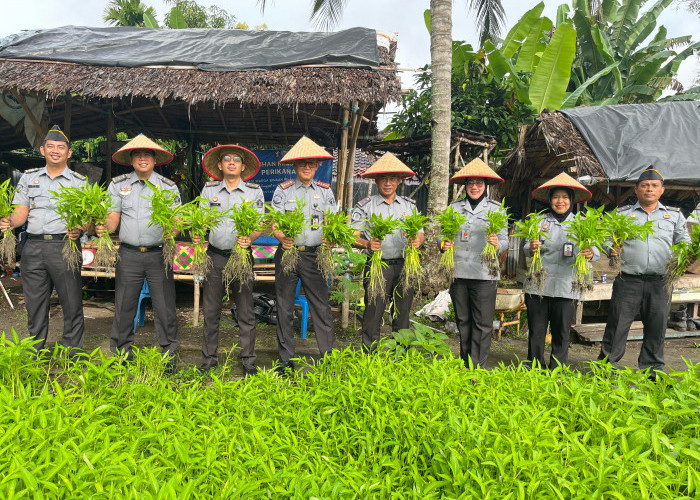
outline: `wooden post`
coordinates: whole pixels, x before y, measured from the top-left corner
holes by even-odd
[[[64,118],[63,131],[70,140],[71,134],[72,110],[72,97],[69,92],[64,95]]]
[[[111,109],[107,113],[107,155],[106,162],[105,181],[108,185],[112,177],[112,161],[111,156],[115,150],[116,135],[114,115]]]
[[[350,146],[347,169],[345,177],[347,186],[345,196],[345,206],[347,210],[351,210],[353,205],[354,168],[356,145],[362,121],[361,119],[367,107],[367,103],[361,103],[355,117]]]
[[[345,177],[345,171],[347,164],[348,131],[349,112],[347,108],[343,112],[341,138],[337,161],[336,184],[336,199],[339,205],[344,209],[346,208],[343,203],[344,199],[345,187],[344,181]]]

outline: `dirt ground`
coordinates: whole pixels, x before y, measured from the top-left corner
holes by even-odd
[[[86,334],[84,347],[89,352],[99,347],[105,352],[109,352],[110,334],[113,317],[113,280],[103,280],[96,282],[90,279],[84,279],[85,292],[84,309]],[[181,343],[179,350],[179,368],[199,364],[201,360],[202,320],[201,311],[199,326],[193,327],[193,289],[191,284],[178,283],[177,310]],[[11,310],[5,298],[0,296],[0,330],[9,333],[13,327],[21,337],[27,336],[27,316],[22,294],[21,279],[7,276],[0,278],[16,309]],[[686,368],[685,359],[694,363],[700,362],[700,337],[666,340],[665,353],[667,368],[671,370],[681,370]],[[518,337],[506,335],[499,341],[494,338],[487,367],[496,366],[500,363],[511,364],[527,357],[527,339],[525,334]],[[259,324],[257,329],[256,348],[258,367],[270,368],[278,360],[275,325]],[[233,345],[238,342],[238,331],[229,308],[223,311],[220,329],[220,357],[226,356]],[[587,362],[596,358],[599,351],[599,344],[589,345],[577,344],[573,338],[569,356],[570,365],[578,369],[587,370]],[[149,303],[146,309],[146,320],[143,327],[138,327],[135,336],[135,346],[147,347],[156,345],[152,310]],[[361,341],[358,318],[356,331],[351,322],[351,328],[344,332],[340,327],[338,312],[336,315],[337,347],[342,348],[349,346],[359,348]],[[50,311],[49,347],[61,337],[63,320],[58,298],[54,295]],[[311,358],[319,357],[313,330],[309,330],[307,339],[296,338],[297,355]],[[629,341],[621,365],[636,367],[641,341]],[[458,335],[452,334],[448,342],[456,356],[459,352]],[[271,285],[256,286],[255,291],[273,293]],[[240,364],[237,360],[234,364],[234,373],[243,374]],[[430,325],[441,331],[444,326],[441,322]],[[385,326],[381,334],[390,335],[389,328]]]

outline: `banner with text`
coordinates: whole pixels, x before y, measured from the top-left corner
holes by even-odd
[[[296,174],[294,169],[291,165],[281,164],[278,162],[288,150],[255,150],[253,151],[259,159],[261,163],[261,167],[258,173],[252,178],[249,181],[260,185],[264,193],[265,201],[270,202],[275,190],[280,183],[290,179],[294,179]],[[314,179],[320,181],[325,182],[330,184],[332,179],[332,159],[321,163],[316,172]]]

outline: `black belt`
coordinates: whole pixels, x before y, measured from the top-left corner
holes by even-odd
[[[382,259],[382,261],[389,265],[404,264],[405,261],[404,258],[395,258],[393,259]]]
[[[301,252],[312,252],[310,253],[316,252],[320,245],[314,246],[301,246],[297,245],[297,250]]]
[[[137,251],[143,253],[162,250],[162,246],[136,246],[121,242],[120,246],[128,249]]]
[[[35,234],[27,233],[27,238],[34,240],[60,240],[65,239],[66,233],[58,234]]]
[[[230,257],[232,252],[231,250],[226,250],[220,249],[210,244],[209,244],[207,248],[214,253],[225,257]]]
[[[659,281],[664,279],[666,277],[663,275],[639,274],[634,274],[620,273],[620,277],[623,279],[635,279],[643,281]]]

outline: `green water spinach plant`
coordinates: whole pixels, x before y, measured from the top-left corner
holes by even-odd
[[[584,255],[580,251],[589,248],[596,248],[602,252],[602,246],[608,238],[608,235],[601,223],[603,207],[595,209],[588,207],[585,213],[581,212],[577,213],[573,219],[562,223],[568,227],[569,236],[576,244],[578,252],[573,265],[574,271],[574,277],[572,283],[572,291],[578,294],[583,294],[588,290],[592,290],[592,286],[593,272],[592,267]]]
[[[282,211],[274,209],[272,206],[268,205],[267,219],[270,226],[274,226],[275,230],[280,231],[287,237],[294,239],[302,233],[306,227],[306,217],[303,210],[305,204],[302,199],[297,198],[296,203],[296,209],[289,211]],[[290,274],[296,269],[299,257],[297,247],[293,244],[291,248],[284,250],[281,259],[282,274]]]
[[[486,229],[486,235],[497,234],[502,230],[508,227],[510,217],[507,213],[505,205],[505,200],[503,200],[498,209],[487,212],[486,215],[488,222]],[[488,269],[490,276],[495,277],[499,275],[500,268],[498,258],[498,252],[495,246],[491,243],[487,242],[481,254],[481,261]]]
[[[422,276],[421,259],[421,250],[412,244],[416,239],[420,231],[422,231],[429,218],[421,214],[415,209],[412,214],[404,217],[399,221],[399,226],[404,233],[408,243],[403,253],[404,259],[403,282],[403,289],[406,290],[412,289],[419,290]]]
[[[232,282],[238,281],[241,288],[253,281],[254,277],[252,256],[249,249],[242,248],[236,241],[232,250],[231,255],[222,272],[222,278],[224,282],[227,296],[229,288]],[[233,222],[234,227],[238,236],[243,237],[249,237],[254,233],[261,231],[263,227],[263,216],[250,200],[244,200],[236,205],[228,212],[228,216]]]
[[[610,257],[609,262],[610,267],[618,272],[622,264],[620,250],[625,242],[629,240],[643,240],[654,234],[653,221],[649,221],[641,225],[630,215],[618,212],[617,206],[615,209],[602,215],[601,224],[611,241],[614,252]]]
[[[460,228],[467,220],[466,216],[457,211],[451,205],[436,218],[440,224],[440,239],[447,240],[454,242],[460,230]],[[455,265],[454,263],[455,249],[454,245],[442,253],[438,269],[447,282],[448,286],[453,282],[455,275]]]
[[[671,255],[666,265],[665,283],[668,293],[671,293],[674,285],[687,270],[689,266],[695,262],[700,256],[700,224],[696,224],[692,226],[690,233],[691,241],[689,242],[682,241],[670,247]]]
[[[542,212],[536,212],[528,215],[524,221],[519,221],[515,223],[515,230],[512,236],[521,238],[528,241],[540,241],[543,239],[550,240],[547,234],[542,228],[542,223],[543,217]],[[546,273],[542,264],[540,248],[538,247],[532,255],[530,265],[528,269],[527,278],[534,284],[538,294],[541,295],[543,286],[546,278]]]
[[[212,228],[218,225],[223,219],[227,212],[220,212],[216,207],[210,207],[207,199],[198,197],[181,207],[180,216],[182,226],[190,231],[190,235],[198,237],[198,243],[194,244],[194,250],[192,262],[192,268],[195,276],[204,279],[207,275],[212,266],[211,258],[207,254],[206,249],[204,245],[207,233]]]
[[[389,266],[382,260],[383,251],[381,250],[371,252],[369,269],[367,273],[367,290],[369,300],[373,303],[380,296],[385,294],[385,282],[383,274],[383,270]],[[395,231],[399,228],[399,221],[392,216],[385,217],[378,214],[371,214],[369,219],[365,219],[370,238],[376,238],[383,241],[387,236]]]
[[[8,229],[3,234],[0,244],[0,261],[14,270],[16,255],[16,237],[13,229]],[[14,214],[17,205],[13,204],[14,195],[16,191],[16,187],[10,184],[9,178],[0,185],[0,218],[7,218]]]
[[[149,198],[151,203],[152,208],[149,226],[158,226],[162,228],[163,234],[163,245],[162,254],[165,272],[167,273],[172,272],[174,261],[176,247],[175,232],[181,232],[183,228],[182,223],[179,217],[182,207],[177,202],[179,197],[179,193],[161,188],[148,181],[145,181],[151,190]]]
[[[352,226],[348,225],[347,214],[343,212],[335,212],[329,209],[325,213],[323,231],[323,242],[317,253],[317,264],[326,282],[331,275],[335,261],[333,248],[341,247],[345,252],[352,252],[352,246],[355,242],[355,230]]]
[[[63,186],[57,191],[51,191],[50,194],[54,197],[56,210],[61,219],[66,222],[66,229],[70,230],[83,227],[90,220],[90,215],[88,212],[92,207],[86,205],[86,199],[83,192],[84,187]],[[62,252],[62,256],[71,271],[75,272],[79,270],[82,264],[82,253],[76,241],[72,240],[66,234],[65,243]]]

